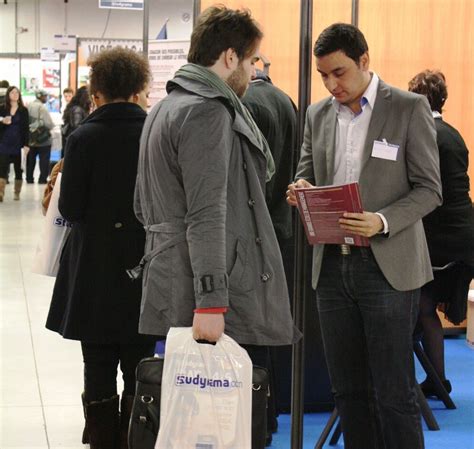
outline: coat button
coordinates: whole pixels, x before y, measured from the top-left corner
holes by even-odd
[[[120,222],[118,222],[114,224],[114,226],[117,230],[118,229],[122,228],[123,224]]]
[[[269,273],[264,273],[260,275],[262,282],[266,282],[271,278],[271,274]]]
[[[255,240],[255,241],[257,245],[261,245],[262,243],[262,239],[260,237],[256,237]]]
[[[243,170],[246,171],[247,169],[247,163],[245,162],[243,162]]]
[[[249,199],[248,202],[248,206],[251,208],[253,208],[255,204],[255,200],[251,199]]]

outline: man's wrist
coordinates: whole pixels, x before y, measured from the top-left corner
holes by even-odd
[[[377,233],[379,234],[388,234],[389,230],[388,223],[386,219],[383,214],[379,213],[380,212],[375,212],[375,214],[379,216],[381,220],[383,225],[382,229]]]
[[[213,307],[211,308],[198,308],[194,309],[194,313],[203,314],[201,313],[210,314],[223,314],[227,312],[228,308],[226,307]]]

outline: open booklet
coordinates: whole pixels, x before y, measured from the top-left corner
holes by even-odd
[[[298,209],[305,229],[308,240],[311,245],[328,243],[329,244],[345,244],[357,246],[370,246],[368,238],[356,235],[348,232],[340,227],[339,220],[343,215],[344,212],[363,212],[358,183],[356,182],[348,184],[296,189],[296,196]]]

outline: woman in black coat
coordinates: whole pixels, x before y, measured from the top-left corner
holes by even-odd
[[[21,152],[22,148],[27,149],[29,134],[29,117],[27,108],[24,106],[20,91],[16,86],[9,86],[6,92],[5,104],[0,106],[0,202],[3,202],[5,188],[10,164],[13,163],[15,172],[14,193],[14,200],[19,200],[23,181],[22,176],[23,171],[21,167]]]
[[[442,303],[447,319],[457,325],[465,318],[469,285],[474,274],[474,221],[472,203],[469,196],[468,151],[462,137],[454,127],[443,121],[441,113],[447,97],[447,90],[444,74],[427,70],[415,76],[409,83],[409,90],[424,95],[428,98],[435,120],[442,186],[443,204],[423,219],[432,265],[434,269],[434,280],[423,287],[421,291],[419,323],[423,332],[422,342],[425,351],[448,392],[453,388],[445,376],[443,331],[441,323],[436,311],[438,305]],[[428,378],[420,385],[426,396],[434,396],[436,391]]]
[[[133,210],[133,198],[137,169],[140,136],[146,115],[148,82],[150,77],[148,62],[139,54],[120,47],[99,53],[88,62],[91,67],[90,89],[97,108],[68,139],[62,174],[59,202],[59,209],[64,218],[73,224],[62,254],[46,327],[61,334],[65,338],[81,341],[84,363],[84,395],[86,426],[83,441],[89,440],[93,449],[117,448],[121,437],[120,449],[127,448],[126,438],[131,406],[135,389],[135,371],[137,364],[142,358],[153,355],[154,341],[149,337],[137,334],[141,295],[141,283],[131,281],[126,274],[127,269],[135,267],[143,255],[145,238],[144,229],[135,217]],[[116,387],[117,367],[119,363],[123,374],[124,386],[119,424],[119,403]]]

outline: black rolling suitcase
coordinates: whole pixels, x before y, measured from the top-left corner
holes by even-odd
[[[155,357],[142,359],[136,369],[136,391],[132,409],[128,438],[129,444],[129,449],[154,449],[158,433],[160,421],[161,382],[163,370],[164,359]],[[267,405],[269,386],[269,377],[266,368],[253,366],[252,415],[252,449],[263,449],[265,445],[267,424]]]

